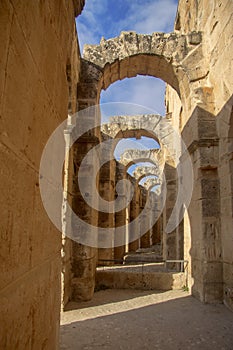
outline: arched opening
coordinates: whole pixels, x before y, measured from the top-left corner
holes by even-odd
[[[145,174],[146,175],[142,177],[139,182],[139,185],[144,185],[147,180],[152,179],[158,180],[158,176],[155,175]],[[155,185],[152,187],[156,186],[158,185]],[[151,188],[150,189],[151,191]]]
[[[149,76],[159,78],[169,84],[180,96],[180,90],[177,77],[170,62],[163,57],[150,55],[150,56],[141,53],[136,55],[128,55],[127,60],[122,58],[114,62],[103,65],[103,77],[100,79],[98,91],[109,89],[109,86],[114,86],[115,81],[124,79],[125,78],[131,78],[140,75]],[[179,239],[174,237],[179,233],[175,232],[163,240],[164,257],[167,258],[169,257],[175,259],[184,257],[179,254],[180,249],[175,247],[179,247],[178,240]],[[174,198],[176,198],[176,195],[168,194],[172,200],[166,210],[166,214],[163,219],[164,220],[163,225],[165,229],[169,217],[175,204]],[[135,163],[147,161],[154,165],[156,163],[147,157],[140,156],[133,159],[126,164],[126,170]],[[173,187],[172,183],[177,181],[173,174],[171,177],[171,166],[167,166],[166,168],[170,177],[170,183],[169,187],[173,192]],[[135,33],[128,33],[129,36],[122,34],[122,40],[129,40],[129,37],[133,38]],[[168,114],[168,118],[172,119],[172,115],[167,107]],[[179,128],[180,119],[179,117],[177,123]],[[105,45],[109,45],[108,41]],[[103,93],[101,94],[106,98]],[[143,77],[139,78],[143,80]],[[184,246],[182,250],[183,252]]]
[[[118,81],[139,76],[145,76],[149,77],[162,79],[163,82],[169,84],[177,93],[180,96],[187,77],[182,68],[178,69],[173,63],[173,51],[171,47],[175,48],[179,40],[174,35],[168,36],[157,33],[147,36],[130,32],[128,33],[123,33],[117,38],[106,40],[103,39],[98,47],[86,46],[84,54],[84,64],[89,70],[90,74],[86,80],[93,91],[93,95],[85,99],[85,104],[91,105],[100,102],[101,92],[107,89]],[[129,154],[132,151],[128,149],[122,156],[125,160],[120,159],[116,166],[116,175],[115,180],[126,179],[128,170],[133,164],[140,162],[149,162],[153,165],[163,169],[166,162],[167,165],[166,170],[171,175],[170,167],[175,168],[175,162],[172,160],[179,148],[174,147],[172,119],[171,113],[163,117],[156,115],[153,110],[151,115],[151,109],[145,106],[141,115],[151,116],[151,124],[161,122],[161,126],[157,140],[162,145],[167,147],[161,147],[158,153],[158,148],[151,149],[150,154],[142,154],[134,155],[131,160]],[[134,131],[128,129],[122,130],[115,119],[115,124],[119,130],[112,134],[105,134],[102,140],[103,131],[102,127],[95,133],[101,142],[106,139],[106,136],[114,139],[117,135],[120,137],[153,137],[146,128],[139,127],[135,127]],[[169,204],[165,209],[166,215],[163,215],[161,226],[161,230],[164,230],[172,213],[177,195],[175,188],[177,179],[170,176],[170,180],[169,191],[174,191],[174,195],[169,194],[172,199]],[[178,250],[176,247],[176,230],[169,237],[163,238],[163,246],[164,258],[171,256],[176,260]],[[102,112],[103,120],[109,122],[109,117],[122,114],[126,117],[127,113],[113,110],[111,101],[104,100],[108,103],[106,111],[104,104],[104,112],[101,106]],[[129,207],[126,211],[115,215],[115,227],[118,227],[116,220],[124,225],[130,221]],[[125,251],[119,252],[119,246],[108,250],[109,261],[114,256],[122,257]],[[141,197],[139,207],[143,208],[146,204],[149,196],[145,193],[145,189],[141,189]],[[110,177],[111,178],[103,180],[114,184],[114,171]],[[147,224],[147,219],[145,214],[140,226]],[[145,246],[150,243],[149,239],[142,244]],[[138,109],[137,112],[129,113],[134,117],[138,113]],[[105,189],[110,187],[103,185],[101,191]],[[127,51],[121,51],[127,45]],[[125,235],[130,235],[130,232],[126,232]],[[146,237],[151,237],[150,232]],[[187,88],[185,94],[189,93]],[[156,197],[157,193],[155,190],[154,194]],[[179,119],[177,122],[179,129]],[[109,170],[113,168],[110,165]],[[101,219],[104,216],[100,214]],[[122,163],[120,167],[118,163]],[[169,152],[165,151],[167,148]],[[108,219],[106,218],[107,225]]]

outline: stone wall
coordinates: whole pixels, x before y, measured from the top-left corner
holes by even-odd
[[[226,101],[231,97],[232,91],[232,69],[231,53],[233,48],[232,37],[232,27],[233,5],[232,0],[214,0],[210,1],[206,0],[199,1],[191,0],[180,0],[178,8],[175,29],[184,34],[194,31],[200,31],[204,33],[203,38],[203,52],[204,60],[207,61],[208,68],[207,75],[207,82],[210,89],[213,90],[214,97],[213,101],[209,101],[210,106],[213,103],[216,116],[224,106]]]
[[[74,2],[80,11],[82,1],[66,1],[59,0],[37,1],[11,1],[1,0],[0,5],[0,118],[1,206],[1,241],[0,316],[1,320],[0,349],[56,349],[58,345],[59,317],[60,310],[61,236],[49,220],[41,202],[39,187],[39,168],[41,154],[48,138],[55,128],[67,117],[69,86],[71,91],[76,90],[79,64],[74,16]]]
[[[181,34],[187,34],[194,31],[202,33],[202,55],[195,54],[193,62],[197,73],[205,66],[201,79],[191,82],[191,89],[190,100],[192,94],[198,96],[189,115],[179,114],[173,107],[177,99],[169,86],[167,92],[168,112],[172,112],[175,119],[180,118],[179,126],[183,131],[183,136],[192,154],[197,193],[195,193],[189,210],[192,229],[192,241],[191,254],[194,258],[195,262],[192,269],[195,279],[195,292],[203,301],[223,300],[229,307],[233,307],[233,261],[232,254],[233,240],[232,229],[233,225],[232,186],[232,92],[232,50],[233,46],[232,31],[233,4],[231,0],[225,1],[216,0],[210,1],[180,0],[174,29]],[[199,253],[202,249],[203,253],[202,259]],[[185,101],[190,106],[192,101]],[[204,280],[200,281],[201,274]],[[200,180],[200,186],[196,183]],[[196,220],[199,216],[202,220]]]

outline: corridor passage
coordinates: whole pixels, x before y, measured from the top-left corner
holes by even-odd
[[[204,305],[184,291],[174,291],[162,292],[131,290],[107,290],[96,292],[92,301],[79,303],[72,302],[68,305],[67,310],[62,314],[61,325],[61,350],[95,350],[99,349],[114,350],[140,350],[144,349],[175,350],[193,349],[204,350],[233,350],[233,314],[223,305]]]

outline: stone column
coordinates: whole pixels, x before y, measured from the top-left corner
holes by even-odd
[[[141,211],[143,211],[140,224],[141,226],[141,230],[144,230],[147,225],[148,227],[148,221],[150,220],[149,213],[149,212],[145,207],[147,201],[148,195],[148,191],[143,187],[141,187]],[[150,247],[150,231],[149,229],[142,237],[141,235],[140,243],[140,247],[142,248],[146,248]]]
[[[221,235],[222,249],[223,271],[223,293],[224,303],[233,311],[233,256],[232,252],[233,242],[233,236],[232,232],[233,222],[233,106],[233,96],[227,102],[217,117],[219,138],[220,136],[219,145],[219,167],[218,172],[220,180],[221,211],[220,215],[221,219]]]
[[[64,136],[65,140],[66,150],[64,166],[64,182],[62,214],[62,221],[63,219],[62,228],[62,248],[61,252],[62,258],[62,306],[63,308],[72,297],[72,253],[73,241],[66,235],[70,233],[71,223],[71,218],[67,217],[67,204],[72,205],[72,193],[73,171],[74,173],[73,164],[73,151],[69,149],[72,142],[72,132],[74,127],[71,123],[71,119],[72,118],[68,117],[66,130],[64,132]]]
[[[177,232],[176,227],[173,232],[167,233],[165,232],[166,228],[168,222],[175,205],[177,194],[177,177],[176,170],[173,166],[166,163],[164,170],[166,180],[167,192],[165,207],[163,213],[163,225],[164,229],[163,234],[163,259],[168,260],[175,260],[178,258],[177,245]],[[167,266],[170,268],[174,267],[176,264],[172,263]]]
[[[155,210],[155,204],[153,194],[153,192],[149,191],[148,190],[148,194],[150,203],[149,213],[150,225],[149,234],[150,242],[150,246],[152,246],[153,242],[152,237],[153,239],[153,227],[154,215],[156,215]]]
[[[124,226],[126,225],[126,208],[125,208],[118,212],[115,212],[115,227]],[[116,165],[116,172],[115,183],[117,184],[118,181],[126,178],[126,170],[125,166],[117,162]],[[114,248],[114,259],[122,259],[126,251],[126,247],[124,244],[123,246],[115,247]],[[122,191],[119,195],[124,197],[125,195],[124,191]],[[125,239],[126,237],[126,231],[125,233]]]
[[[97,109],[92,107],[98,103],[98,80],[102,77],[102,72],[89,62],[82,60],[81,65],[80,79],[77,88],[77,110],[79,114],[77,122],[77,128],[82,135],[75,143],[73,147],[73,159],[74,163],[72,203],[72,208],[77,215],[89,224],[94,226],[98,226],[98,212],[87,204],[81,194],[78,184],[78,173],[81,162],[83,158],[91,148],[97,145],[100,139],[100,127],[95,127],[95,122],[99,121],[100,115]],[[95,284],[95,276],[97,253],[97,249],[74,242],[73,245],[73,253],[72,270],[73,274],[72,285],[72,300],[90,300],[93,295]],[[97,159],[92,159],[92,164],[87,165],[87,172],[85,176],[88,178],[94,172],[94,168],[99,165]],[[81,235],[86,233],[79,232],[81,228],[73,227],[74,234]],[[91,197],[92,201],[96,201],[92,194],[92,188],[86,195]],[[94,108],[86,112],[84,110],[90,107]]]
[[[193,294],[201,300],[208,303],[222,301],[223,286],[222,273],[222,256],[220,226],[220,210],[219,189],[218,166],[218,139],[216,133],[216,126],[215,117],[209,112],[200,107],[196,107],[184,128],[182,135],[188,148],[193,163],[194,179],[194,186],[192,199],[188,210],[191,226],[191,247],[192,269],[192,275],[194,282],[192,289]]]
[[[95,283],[95,277],[96,261],[97,249],[74,242],[73,245],[73,254],[72,269],[73,273],[72,286],[72,300],[90,300],[93,295]],[[74,168],[73,191],[73,197],[72,206],[74,211],[80,219],[94,226],[98,226],[98,211],[94,210],[94,206],[90,207],[81,195],[78,183],[78,173],[79,167],[83,158],[90,149],[98,144],[99,140],[94,135],[88,134],[89,135],[84,135],[76,141],[73,147],[74,151]],[[85,178],[89,177],[91,173],[94,173],[94,167],[97,166],[96,159],[92,159],[88,165],[87,163]],[[85,235],[85,232],[79,232],[80,228],[73,226],[73,235]],[[84,194],[91,197],[94,202],[96,197],[92,197],[93,189],[90,187],[90,192]],[[93,236],[93,240],[98,238]]]
[[[116,161],[112,160],[102,166],[99,173],[99,193],[102,198],[107,201],[115,201],[115,162]],[[108,248],[98,248],[98,261],[99,265],[110,265],[114,263],[109,260],[114,260],[114,251],[113,247],[114,243],[114,237],[112,237],[112,246]],[[115,223],[115,217],[114,213],[110,213],[102,212],[100,207],[99,212],[99,218],[98,222],[100,227],[109,228],[113,228]],[[100,260],[106,260],[105,262]]]
[[[131,180],[134,186],[134,194],[132,200],[130,204],[130,222],[135,222],[135,225],[131,226],[131,232],[129,232],[129,241],[130,239],[129,248],[129,252],[135,252],[140,246],[140,238],[139,236],[136,240],[131,237],[133,237],[137,236],[137,231],[139,223],[139,221],[136,221],[139,215],[139,197],[140,193],[138,183],[134,178],[131,178]]]
[[[159,204],[157,196],[154,192],[151,193],[152,201],[152,216],[156,216],[157,219],[156,220],[152,227],[152,238],[151,236],[152,241],[152,245],[160,244],[161,242],[161,217],[158,218],[157,215],[159,208]]]

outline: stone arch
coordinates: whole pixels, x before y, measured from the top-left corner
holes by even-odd
[[[155,166],[139,166],[134,170],[133,175],[137,182],[138,184],[144,177],[154,175],[158,177],[159,177],[160,173],[158,168]]]
[[[149,178],[144,182],[142,186],[146,188],[147,191],[150,191],[154,186],[159,185],[160,185],[160,179],[159,181],[158,177],[153,177],[155,178]]]
[[[85,45],[83,57],[86,63],[88,62],[93,66],[99,70],[100,74],[97,86],[97,104],[99,101],[100,91],[107,88],[113,83],[126,77],[130,78],[138,75],[146,75],[155,77],[161,79],[175,89],[180,97],[184,107],[186,99],[190,99],[197,100],[197,94],[191,92],[191,84],[205,77],[208,71],[208,67],[203,63],[202,56],[202,36],[200,32],[192,32],[186,35],[175,33],[152,33],[151,35],[139,34],[131,31],[129,32],[122,32],[118,37],[106,40],[103,37],[99,45]],[[188,105],[184,110],[191,109]]]
[[[147,115],[124,116],[117,116],[111,117],[109,123],[104,124],[101,126],[101,130],[102,138],[104,139],[107,137],[112,139],[116,138],[116,142],[113,147],[115,148],[118,142],[117,138],[129,137],[133,137],[139,138],[142,136],[146,136],[151,138],[155,140],[163,150],[165,157],[166,161],[174,166],[175,162],[180,156],[180,151],[179,147],[174,147],[174,142],[176,137],[174,129],[171,122],[168,118],[153,114],[145,114]]]
[[[179,47],[182,52],[186,42],[186,37],[183,35],[178,35],[174,33],[167,34],[161,33],[154,33],[151,35],[138,34],[134,32],[121,32],[120,36],[112,39],[106,40],[103,37],[99,45],[86,45],[84,48],[84,58],[103,69],[103,77],[101,83],[101,88],[105,89],[113,82],[129,77],[133,77],[138,74],[155,76],[162,79],[170,85],[179,93],[180,91],[175,66],[172,62],[178,47]]]
[[[159,136],[159,132],[156,128],[159,122],[161,122],[163,117],[159,115],[154,114],[148,115],[122,116],[113,116],[109,118],[109,122],[101,126],[101,131],[103,135],[107,135],[112,138],[123,138],[134,137],[139,140],[142,136],[148,137],[153,139],[160,145],[159,137],[157,134],[157,132]],[[156,130],[156,134],[154,131]]]
[[[146,150],[134,149],[129,149],[122,153],[119,162],[120,163],[126,167],[126,170],[133,164],[141,162],[149,162],[154,165],[157,165],[161,172],[163,170],[165,162],[165,157],[164,152],[160,149],[150,149]]]

